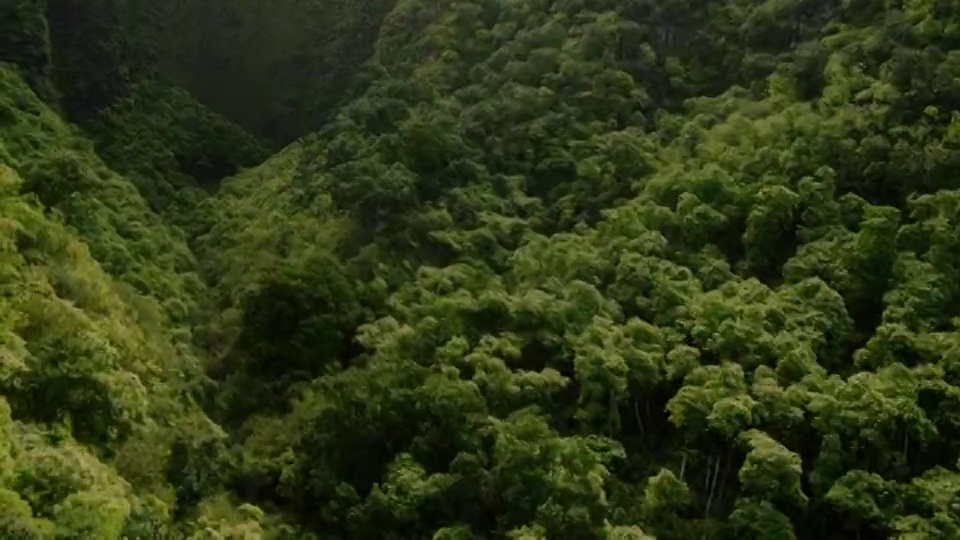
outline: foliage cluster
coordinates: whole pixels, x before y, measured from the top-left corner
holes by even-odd
[[[39,100],[10,65],[0,65],[0,536],[7,538],[221,538],[288,530],[254,506],[242,506],[223,490],[232,472],[226,433],[207,418],[199,403],[207,386],[203,363],[191,336],[206,288],[196,273],[196,262],[182,234],[154,213],[130,180],[109,169],[96,154],[92,143]]]
[[[133,19],[130,11],[88,20],[92,36],[121,36],[76,46],[45,9],[77,3],[16,1],[0,44],[0,58],[17,63],[0,74],[0,315],[0,533],[30,537],[349,538],[679,539],[960,538],[960,237],[960,9],[951,1],[769,0],[399,0],[393,3],[315,2],[292,4],[174,2]],[[184,48],[216,46],[180,56],[188,87],[202,95],[280,66],[274,77],[219,105],[261,132],[299,133],[344,96],[352,96],[325,128],[227,180],[209,198],[201,188],[264,156],[261,143],[146,71],[79,73],[57,67],[59,47],[77,55],[59,66],[81,66],[103,44],[150,43],[164,51],[163,24],[199,12]],[[150,65],[127,54],[119,44],[120,66]],[[341,64],[324,54],[349,49]],[[52,104],[87,131],[67,125]]]
[[[82,126],[110,167],[130,176],[151,206],[181,226],[189,226],[189,213],[202,195],[198,190],[214,188],[217,181],[265,159],[268,145],[243,131],[240,127],[206,108],[185,91],[163,80],[157,69],[157,28],[162,26],[162,14],[145,2],[116,0],[8,0],[0,8],[0,60],[16,65],[32,89],[49,105],[67,119]]]
[[[220,252],[224,270],[262,253],[272,268],[219,291],[236,345],[248,329],[236,290],[280,291],[265,283],[284,275],[305,294],[324,289],[278,269],[301,263],[329,272],[306,246],[319,236],[342,260],[368,322],[356,331],[360,349],[338,359],[318,346],[314,365],[335,371],[276,389],[264,384],[268,396],[292,399],[289,412],[276,412],[273,398],[241,428],[243,490],[294,512],[317,530],[341,538],[582,538],[599,537],[718,538],[951,537],[960,533],[955,415],[956,262],[958,127],[957,11],[948,3],[781,2],[405,1],[386,17],[369,71],[372,81],[364,95],[343,108],[335,124],[256,172],[228,182],[214,234],[200,238],[201,253]],[[257,232],[240,233],[255,208],[287,219],[257,218]],[[223,356],[229,369],[255,350],[246,344]],[[241,378],[233,371],[221,389],[230,396]],[[299,318],[300,333],[315,328],[314,316]],[[252,177],[272,179],[261,190]]]

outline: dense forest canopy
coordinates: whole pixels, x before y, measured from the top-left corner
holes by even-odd
[[[0,0],[0,537],[120,539],[723,539],[960,538],[960,4],[951,0],[279,0]]]

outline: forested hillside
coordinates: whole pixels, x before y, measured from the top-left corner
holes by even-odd
[[[157,46],[160,70],[219,112],[226,115],[254,133],[285,143],[319,128],[336,113],[336,107],[356,93],[363,84],[353,76],[369,56],[376,41],[379,24],[396,0],[172,0],[148,3],[144,0],[134,0],[146,4],[131,11],[149,13],[149,17],[140,17],[139,34],[143,28]]]
[[[257,2],[4,0],[0,4],[0,312],[0,538],[369,539],[723,539],[960,538],[960,5],[953,1],[768,0],[442,0]],[[271,146],[303,136],[271,156]]]

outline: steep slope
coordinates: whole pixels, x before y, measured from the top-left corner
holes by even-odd
[[[367,322],[356,333],[361,349],[279,351],[250,345],[228,348],[226,394],[252,395],[249,379],[267,390],[261,412],[236,431],[242,442],[242,492],[294,511],[315,530],[341,538],[692,538],[810,538],[953,537],[960,529],[952,504],[960,487],[956,431],[955,316],[958,125],[957,10],[947,3],[778,2],[406,1],[386,17],[370,70],[376,76],[366,93],[343,109],[335,125],[228,186],[212,205],[225,217],[199,242],[205,255],[228,245],[206,272],[221,279],[227,343],[239,344],[250,323],[267,344],[273,331],[312,335],[348,323],[320,318],[322,304],[296,303],[329,279],[323,255],[338,256]],[[254,207],[287,219],[260,219],[255,233],[240,233]],[[255,321],[265,310],[283,321],[274,331]],[[259,291],[264,300],[246,304],[230,291]],[[281,366],[309,361],[294,381]],[[258,272],[228,272],[256,258]],[[282,371],[273,378],[252,365]]]
[[[167,221],[192,234],[195,219],[193,213],[199,203],[211,192],[217,190],[220,180],[245,168],[261,163],[269,154],[269,145],[244,131],[237,125],[200,104],[186,91],[163,81],[146,79],[133,84],[128,95],[112,104],[83,126],[95,142],[96,151],[110,167],[130,178],[147,203]]]
[[[237,122],[253,133],[284,143],[317,129],[336,113],[336,108],[353,94],[353,85],[361,66],[370,56],[381,20],[389,12],[395,0],[278,0],[267,2],[260,0],[177,0],[163,3],[142,2],[130,11],[150,13],[145,22],[134,26],[139,31],[148,30],[159,53],[159,69],[210,107]]]
[[[71,226],[90,247],[93,255],[109,272],[136,288],[142,294],[165,301],[164,311],[177,323],[187,324],[203,286],[195,273],[196,262],[186,245],[183,234],[168,225],[148,207],[134,186],[126,179],[106,167],[95,153],[93,144],[76,128],[63,122],[56,113],[36,99],[13,70],[6,68],[0,73],[1,109],[4,120],[0,132],[7,163],[23,176],[25,190],[35,194],[45,206],[60,213],[67,225]]]
[[[93,144],[42,103],[9,65],[0,65],[0,291],[0,463],[0,531],[4,537],[157,538],[209,528],[228,535],[231,529],[253,531],[269,526],[262,512],[238,512],[221,492],[228,470],[224,432],[210,421],[197,403],[204,393],[203,365],[192,344],[191,331],[205,287],[196,274],[196,263],[181,234],[152,212],[131,182],[108,168],[93,151]]]
[[[164,23],[156,7],[138,1],[106,0],[11,0],[0,5],[3,35],[0,39],[0,60],[16,65],[33,90],[58,114],[83,128],[111,167],[129,176],[154,210],[181,226],[189,226],[192,207],[220,178],[236,173],[240,168],[261,163],[268,154],[268,145],[197,102],[189,93],[163,80],[158,71],[153,35]]]
[[[317,376],[336,364],[353,348],[352,337],[361,316],[361,293],[351,274],[336,255],[350,222],[335,209],[328,197],[317,198],[306,210],[301,204],[302,196],[290,185],[304,148],[295,144],[256,168],[226,182],[215,199],[206,199],[197,214],[207,218],[205,231],[195,242],[217,313],[198,333],[210,358],[210,375],[225,380],[219,396],[220,419],[229,423],[244,419],[249,413],[264,409],[283,409],[287,401],[284,395],[290,384]]]
[[[953,2],[564,0],[414,0],[291,4],[174,2],[139,12],[116,0],[16,0],[0,7],[0,59],[16,63],[0,72],[0,535],[33,537],[232,538],[636,539],[951,538],[960,536],[960,440],[957,436],[960,252],[960,68],[960,11]],[[333,121],[257,166],[265,145],[156,76],[151,41],[163,50],[163,24],[198,9],[205,15],[186,48],[212,38],[213,52],[183,55],[196,88],[293,63],[222,106],[251,115],[234,119],[278,133],[298,133],[348,95]],[[235,60],[241,68],[212,69],[210,57]],[[281,96],[292,96],[300,117],[291,119]],[[323,54],[351,48],[344,65]],[[303,79],[328,64],[330,78]],[[311,8],[351,16],[324,19]]]

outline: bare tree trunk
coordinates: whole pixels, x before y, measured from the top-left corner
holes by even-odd
[[[710,484],[710,488],[707,502],[705,510],[705,517],[709,515],[710,510],[719,472],[721,458],[718,456],[715,461],[714,470]]]
[[[710,463],[712,462],[712,458],[708,458],[708,468],[707,472],[705,476],[705,480],[703,488],[704,491],[708,490],[710,486],[710,475],[709,471]]]
[[[728,449],[724,464],[723,471],[721,475],[720,489],[717,496],[718,500],[722,501],[723,499],[725,488],[727,484],[727,479],[730,468],[730,463],[732,458],[733,448],[731,445]]]
[[[636,420],[641,436],[645,438],[646,437],[644,428],[638,405],[638,401],[634,398],[634,411]]]

